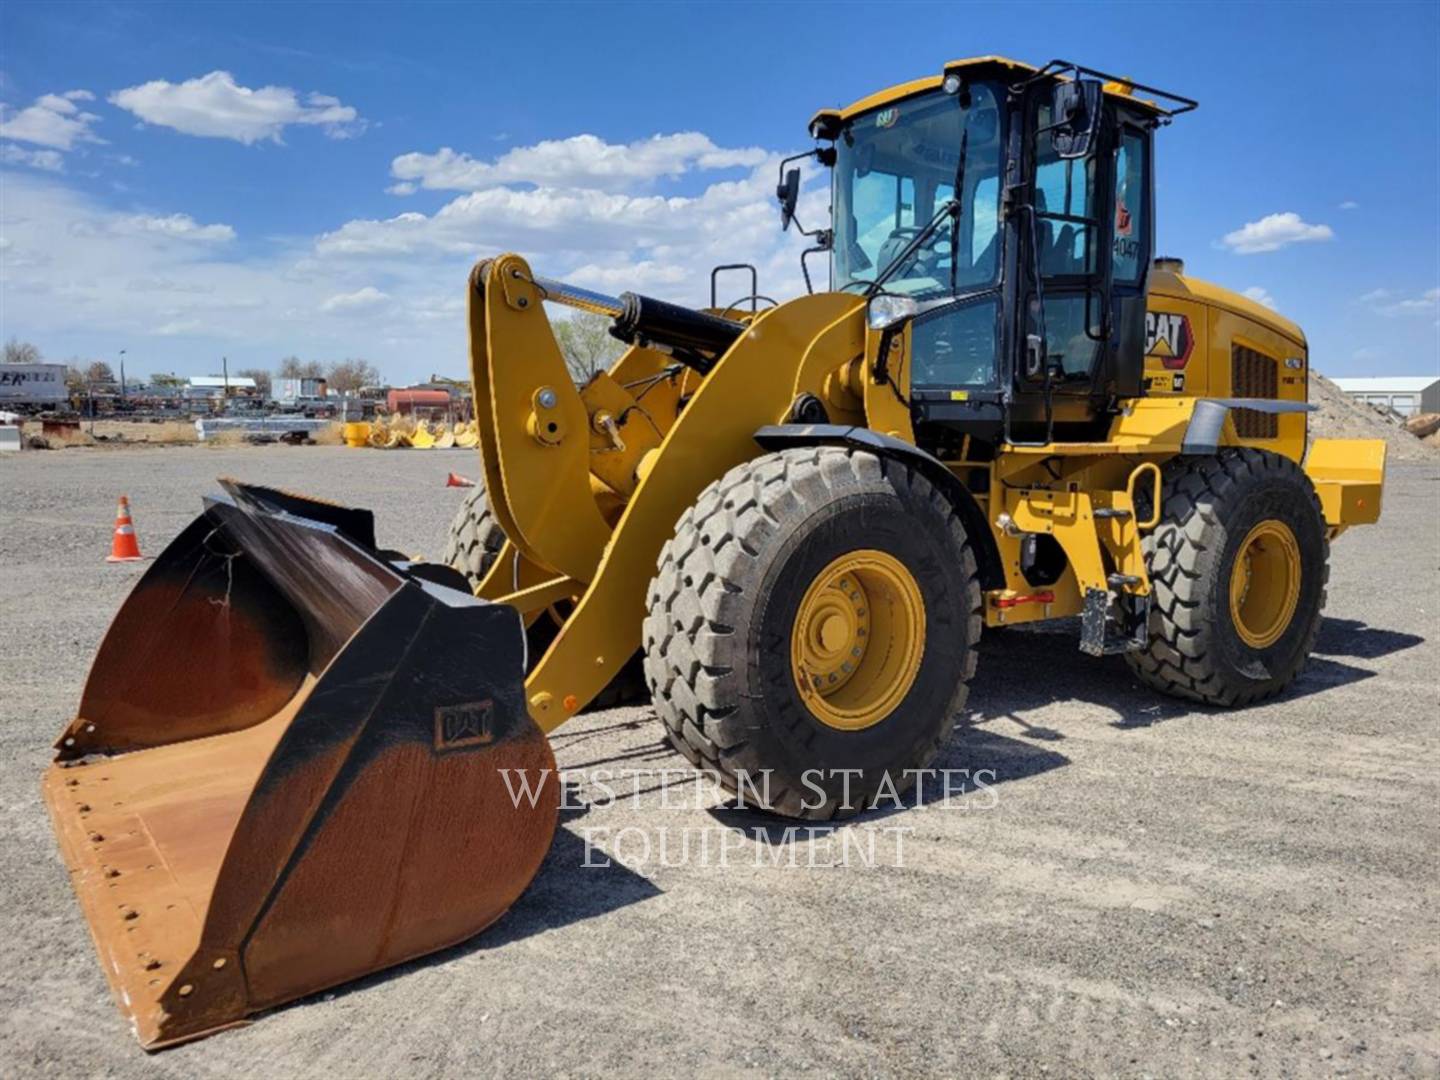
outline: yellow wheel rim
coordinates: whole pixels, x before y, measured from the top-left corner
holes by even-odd
[[[815,717],[830,728],[855,732],[881,722],[900,704],[914,682],[923,657],[925,633],[925,607],[916,579],[898,559],[884,552],[868,549],[846,553],[824,568],[804,593],[792,628],[791,665],[800,696]]]
[[[1298,545],[1291,529],[1282,522],[1271,519],[1261,522],[1252,528],[1240,547],[1232,569],[1229,594],[1232,623],[1243,642],[1254,649],[1265,648],[1275,643],[1289,626],[1298,602],[1301,579],[1301,563]]]

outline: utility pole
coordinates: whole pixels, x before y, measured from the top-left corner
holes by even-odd
[[[228,359],[222,355],[222,377],[224,382],[223,389],[223,398],[228,401],[230,393],[228,379]]]
[[[121,396],[122,400],[126,399],[126,382],[125,375],[124,360],[126,353],[126,349],[119,349],[120,380]]]

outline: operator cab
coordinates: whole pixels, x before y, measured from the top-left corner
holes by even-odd
[[[813,232],[830,256],[830,289],[865,294],[871,330],[908,336],[910,404],[918,438],[933,449],[957,444],[967,434],[984,442],[1038,443],[1101,438],[1121,400],[1142,394],[1146,276],[1154,248],[1152,131],[1195,102],[1058,60],[1040,69],[994,57],[948,64],[942,75],[883,91],[844,110],[822,111],[810,122],[818,159],[832,167],[832,229]],[[1170,108],[1132,96],[1137,89],[1166,100]]]

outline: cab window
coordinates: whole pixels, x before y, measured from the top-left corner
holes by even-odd
[[[1116,199],[1113,274],[1116,283],[1134,285],[1140,283],[1145,265],[1144,243],[1147,232],[1145,189],[1146,144],[1144,136],[1132,129],[1127,129],[1122,136],[1116,162]]]

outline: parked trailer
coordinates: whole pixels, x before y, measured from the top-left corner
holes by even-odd
[[[65,379],[66,366],[62,364],[40,363],[20,363],[16,364],[0,364],[0,407],[30,411],[63,408],[68,404],[68,391]]]

